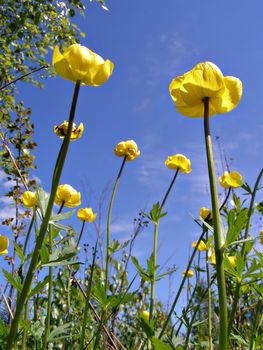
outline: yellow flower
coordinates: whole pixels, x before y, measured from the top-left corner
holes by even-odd
[[[240,173],[236,172],[229,173],[226,171],[225,171],[223,176],[219,177],[219,181],[220,185],[224,188],[237,188],[242,186],[242,176]]]
[[[189,173],[193,170],[191,168],[191,164],[190,160],[183,155],[181,154],[175,154],[177,155],[169,156],[165,162],[165,164],[168,168],[173,170],[177,170],[182,173]]]
[[[117,145],[114,150],[115,155],[119,157],[124,157],[126,156],[127,161],[131,161],[138,157],[140,154],[140,152],[136,143],[132,140],[126,140],[128,141],[123,141],[117,144]]]
[[[73,123],[70,139],[70,141],[74,141],[80,138],[81,137],[84,130],[84,126],[83,123],[80,123],[80,124],[77,128],[75,123]],[[66,136],[68,128],[68,122],[66,121],[65,120],[62,124],[54,126],[54,131],[62,140]]]
[[[0,236],[0,255],[8,254],[8,249],[7,251],[9,244],[9,240],[7,236]]]
[[[74,82],[81,81],[81,85],[98,86],[104,84],[108,80],[112,73],[114,66],[112,62],[108,60],[104,61],[104,59],[89,49],[79,44],[73,44],[66,49],[62,55],[57,45],[54,49],[53,57],[52,62],[54,66],[56,73],[63,78]]]
[[[150,314],[148,311],[144,310],[142,313],[143,318],[147,320],[149,320]]]
[[[80,192],[78,192],[71,186],[67,184],[63,184],[58,186],[55,198],[55,200],[54,200],[57,205],[62,205],[62,203],[65,207],[72,208],[78,206],[81,204],[81,196]]]
[[[30,208],[37,207],[38,205],[38,196],[36,192],[29,191],[25,191],[22,195],[22,201],[25,207]]]
[[[215,266],[216,262],[216,256],[214,251],[213,251],[210,256],[209,258],[212,265],[213,263]]]
[[[200,216],[204,221],[208,220],[208,221],[212,219],[213,215],[212,216],[212,212],[211,210],[204,207],[203,206],[200,210]]]
[[[228,256],[227,254],[227,258],[230,264],[233,268],[235,268],[237,264],[237,257],[235,256]]]
[[[83,221],[90,222],[90,223],[94,221],[96,219],[97,215],[98,214],[93,213],[92,209],[90,208],[82,208],[78,210],[77,215],[78,219],[82,220]]]
[[[202,240],[201,240],[198,245],[197,250],[201,252],[202,251],[203,251],[207,250],[207,246],[205,242]],[[198,241],[192,243],[192,247],[195,248],[197,245]]]
[[[187,72],[183,75],[176,78],[170,83],[170,94],[176,106],[178,112],[185,116],[195,118],[204,116],[204,98],[209,98],[209,116],[225,113],[231,111],[240,101],[242,94],[242,82],[237,78],[229,76],[224,77],[219,68],[214,64],[210,62],[203,62],[196,65],[191,71]]]
[[[187,275],[188,278],[190,278],[194,276],[194,272],[192,270],[188,270]],[[186,274],[186,270],[184,270],[182,274],[183,278]]]
[[[262,245],[263,245],[263,230],[261,230],[259,234],[260,236],[260,240],[259,240]]]

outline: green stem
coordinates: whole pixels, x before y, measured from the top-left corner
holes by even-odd
[[[214,242],[215,246],[216,264],[217,280],[219,300],[219,349],[222,350],[228,350],[228,335],[227,330],[228,326],[227,317],[227,307],[226,290],[224,269],[223,250],[223,240],[221,231],[220,226],[220,216],[217,191],[215,171],[214,165],[212,143],[210,131],[209,126],[209,97],[203,99],[204,105],[204,128],[206,149],[207,161],[210,185],[211,200],[212,204],[213,218]]]
[[[46,211],[39,232],[36,242],[35,248],[33,253],[28,271],[23,286],[18,302],[17,300],[16,310],[13,321],[11,326],[9,335],[7,339],[7,345],[6,350],[12,350],[12,346],[15,340],[20,318],[24,304],[29,292],[30,288],[39,259],[41,247],[44,240],[52,210],[55,197],[60,178],[66,157],[71,135],[72,127],[74,120],[75,112],[79,91],[80,86],[80,82],[76,82],[70,113],[68,127],[68,131],[62,145],[62,149],[59,155],[56,168],[55,168],[52,181],[52,186],[50,195]]]
[[[209,350],[213,350],[212,331],[211,312],[211,295],[210,278],[211,280],[210,272],[210,268],[208,254],[208,250],[206,250],[206,268],[207,286],[208,286],[207,293],[208,293],[207,300],[208,312],[207,316],[208,320],[208,336]],[[208,241],[208,233],[206,233],[206,241]]]
[[[153,267],[154,265],[153,275],[151,281],[151,287],[150,306],[150,313],[149,320],[151,320],[153,315],[154,302],[155,294],[155,288],[156,270],[155,268],[157,264],[157,256],[158,236],[159,224],[159,220],[156,222],[154,222],[154,239],[153,258]],[[169,194],[173,186],[179,171],[178,169],[177,169],[169,187],[165,194],[159,210],[160,214],[162,213],[162,210],[167,200]]]
[[[229,188],[226,196],[224,200],[219,209],[219,211],[221,211],[227,202],[228,199],[230,195],[232,189],[230,188]]]
[[[196,253],[197,252],[197,248],[200,242],[203,238],[203,237],[206,232],[205,229],[200,236],[194,249],[187,266],[184,276],[182,280],[179,288],[172,305],[169,313],[163,326],[158,338],[161,339],[168,324],[171,318],[177,303],[187,278],[188,271],[189,271]]]
[[[115,195],[119,182],[121,176],[126,160],[126,156],[125,156],[122,163],[118,174],[115,182],[111,197],[108,211],[107,222],[107,233],[106,252],[106,263],[105,282],[105,288],[107,294],[108,285],[109,281],[109,275],[110,255],[110,230],[111,216]]]
[[[249,205],[248,216],[244,237],[244,239],[247,239],[249,234],[250,226],[251,219],[254,208],[254,204],[256,195],[259,185],[261,178],[263,175],[263,168],[262,168],[257,178],[251,197],[250,206]],[[230,335],[233,325],[237,308],[238,304],[241,285],[242,280],[238,280],[235,289],[233,302],[229,319],[228,330],[228,335]],[[243,262],[244,261],[246,257],[246,250],[247,242],[244,242],[242,246],[241,252],[241,256]]]
[[[47,346],[47,339],[50,332],[51,309],[52,298],[53,278],[53,267],[49,267],[49,281],[48,296],[47,311],[45,329],[44,338],[43,343],[42,350],[46,350]],[[53,226],[51,225],[49,225],[49,257],[52,253],[52,236]]]
[[[26,349],[26,345],[27,333],[27,329],[24,329],[23,334],[22,342],[22,346],[21,348],[22,350]],[[24,314],[24,320],[25,324],[27,324],[28,318],[28,300],[25,305]]]
[[[83,319],[82,324],[82,328],[80,342],[80,346],[79,350],[83,350],[84,349],[84,345],[85,333],[88,316],[88,311],[90,307],[89,304],[91,292],[93,275],[95,264],[96,257],[97,251],[97,247],[98,241],[97,239],[96,244],[94,250],[93,256],[93,260],[92,262],[90,276],[88,282],[88,287],[85,300],[85,305]]]
[[[80,242],[84,229],[85,225],[85,221],[83,221],[80,234],[76,245],[76,250],[78,247]]]

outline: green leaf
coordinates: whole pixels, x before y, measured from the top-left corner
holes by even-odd
[[[3,273],[5,277],[12,286],[19,292],[23,291],[22,290],[22,286],[19,276],[17,281],[14,277],[14,276],[7,271],[3,268],[2,269]]]
[[[16,242],[15,240],[13,243],[18,256],[19,256],[20,259],[22,264],[24,264],[25,260],[25,259],[22,249]]]
[[[263,201],[259,203],[256,205],[256,208],[261,215],[263,215]]]
[[[140,265],[137,259],[133,256],[132,255],[131,259],[133,263],[137,269],[141,277],[144,281],[150,282],[151,280],[150,276],[146,273],[146,272]]]
[[[57,259],[55,260],[51,260],[44,264],[41,265],[44,266],[50,266],[48,267],[55,266],[63,266],[77,264],[82,264],[79,262],[73,262],[67,261],[71,258],[77,254],[73,253],[69,253],[71,254],[66,254],[61,256]]]
[[[71,211],[60,214],[58,214],[54,216],[51,217],[50,220],[52,223],[68,219],[75,213],[75,210],[71,210]]]
[[[49,282],[49,278],[48,276],[41,282],[37,283],[37,284],[34,289],[33,288],[29,295],[29,298],[35,295],[36,294],[40,293],[48,282]]]
[[[154,324],[153,320],[150,321],[146,319],[142,316],[140,316],[139,321],[140,321],[140,325],[144,333],[146,334],[147,338],[152,338],[154,335]]]
[[[173,349],[170,345],[165,343],[159,339],[154,337],[151,339],[154,350],[173,350]]]
[[[60,326],[53,329],[49,335],[47,341],[50,342],[55,342],[61,339],[61,338],[63,339],[67,337],[69,337],[72,335],[67,335],[68,332],[71,327],[71,323],[67,323],[65,324]]]
[[[248,211],[246,208],[241,210],[237,215],[235,211],[236,210],[231,210],[228,215],[228,230],[225,245],[227,246],[230,244],[234,241],[236,241],[242,231],[246,225],[248,218]]]
[[[108,305],[108,300],[107,295],[105,290],[105,286],[104,286],[99,278],[96,278],[95,281],[95,285],[93,291],[93,295],[94,297],[104,310],[106,310]]]
[[[47,263],[49,259],[49,253],[46,245],[45,242],[44,242],[41,247],[40,252],[40,258],[42,263]]]

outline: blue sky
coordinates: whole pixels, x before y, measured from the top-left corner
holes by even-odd
[[[134,161],[126,164],[117,194],[113,212],[112,238],[123,240],[128,238],[139,210],[145,208],[149,209],[157,200],[161,201],[174,173],[163,165],[168,155],[184,153],[192,162],[192,174],[179,174],[166,206],[168,214],[162,221],[160,227],[158,264],[162,265],[170,258],[168,265],[177,265],[182,272],[191,251],[191,242],[198,237],[199,231],[190,214],[198,216],[200,207],[210,205],[202,119],[189,119],[177,113],[169,94],[169,84],[173,78],[186,72],[199,62],[210,61],[218,65],[224,75],[234,75],[243,81],[243,97],[238,107],[228,114],[211,117],[211,130],[214,137],[219,135],[222,148],[230,162],[230,168],[242,173],[244,180],[253,185],[262,165],[263,104],[262,87],[263,46],[261,36],[263,29],[262,15],[263,5],[261,0],[253,1],[253,5],[246,1],[230,0],[213,1],[145,0],[114,0],[106,2],[110,11],[106,12],[96,4],[88,4],[85,18],[78,18],[79,27],[87,35],[82,44],[115,63],[115,68],[112,76],[106,84],[98,88],[81,87],[75,123],[83,122],[85,126],[83,138],[71,144],[61,181],[70,184],[83,193],[82,206],[92,206],[96,212],[96,199],[90,195],[89,185],[98,198],[105,187],[111,189],[122,160],[113,155],[113,149],[118,142],[129,139],[135,139],[142,155]],[[53,133],[53,126],[67,119],[74,85],[57,77],[46,80],[44,90],[36,89],[19,82],[18,87],[25,104],[33,108],[32,120],[35,124],[35,136],[38,146],[36,151],[37,167],[35,174],[40,179],[45,190],[49,192],[52,172],[60,142]],[[153,229],[150,225],[138,239],[133,253],[143,261],[149,257],[153,242]],[[215,155],[220,176],[223,171],[218,150],[215,143]],[[89,242],[95,236],[91,228],[84,242]],[[8,209],[3,202],[0,217]],[[161,296],[165,283],[157,291],[157,296]],[[176,273],[174,284],[178,286],[178,277],[182,274]]]

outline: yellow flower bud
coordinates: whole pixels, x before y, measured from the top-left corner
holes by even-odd
[[[90,208],[82,208],[78,210],[77,215],[78,219],[82,220],[83,221],[90,222],[90,223],[94,221],[96,219],[97,215],[98,214],[93,213],[92,209]]]
[[[216,262],[216,256],[214,251],[213,251],[210,256],[209,258],[212,265],[213,263],[215,266]]]
[[[169,156],[165,162],[165,164],[168,168],[173,170],[177,170],[182,173],[189,173],[193,170],[191,168],[191,164],[190,160],[183,155],[181,154],[175,154],[177,155]]]
[[[75,123],[73,123],[70,139],[70,141],[74,141],[78,139],[82,136],[84,129],[84,127],[83,123],[80,123],[80,124],[77,128]],[[65,120],[62,124],[54,126],[54,132],[62,139],[64,139],[67,133],[68,127],[68,122],[66,121]]]
[[[211,210],[204,207],[203,206],[200,210],[200,216],[204,221],[208,221],[212,219],[213,215]]]
[[[8,252],[9,240],[7,236],[0,236],[0,255],[8,254]]]
[[[190,278],[194,276],[194,271],[190,270],[188,270],[187,275],[188,278]],[[186,269],[185,269],[182,274],[183,278],[186,274]]]
[[[227,256],[227,258],[230,264],[233,268],[235,268],[237,264],[237,257],[235,256]]]
[[[62,205],[62,203],[65,207],[72,208],[78,206],[81,204],[81,196],[80,192],[78,192],[71,186],[67,184],[63,184],[65,185],[59,185],[57,189],[56,195],[54,200],[57,205]]]
[[[89,49],[79,44],[73,44],[66,49],[62,55],[57,45],[54,49],[53,58],[52,62],[54,66],[56,73],[65,79],[75,82],[80,81],[82,85],[99,86],[103,84],[108,80],[112,73],[114,66],[112,62],[108,60],[104,61],[101,57]]]
[[[224,188],[237,188],[242,186],[242,176],[240,173],[236,172],[229,173],[226,171],[225,171],[223,176],[219,177],[219,181],[220,185]]]
[[[201,252],[202,251],[203,251],[207,250],[207,246],[205,242],[202,240],[201,240],[198,245],[197,250]],[[197,245],[198,241],[192,243],[192,247],[195,248]]]
[[[26,191],[22,194],[22,198],[21,198],[24,205],[25,206],[28,208],[33,208],[38,206],[38,194],[35,192],[30,191]]]
[[[204,106],[203,99],[207,97],[209,100],[209,116],[211,116],[228,112],[235,108],[240,101],[242,94],[242,82],[237,78],[229,76],[224,77],[219,68],[214,64],[210,62],[203,62],[196,65],[192,70],[187,72],[183,75],[176,78],[170,83],[170,94],[176,106],[178,112],[185,116],[194,118],[199,117],[204,117]]]
[[[142,313],[143,318],[147,320],[149,320],[150,314],[148,311],[144,310]]]
[[[127,161],[131,161],[138,157],[140,154],[140,152],[136,143],[132,140],[126,140],[128,141],[123,141],[117,144],[117,145],[114,150],[115,155],[119,157],[124,157],[126,156]]]

